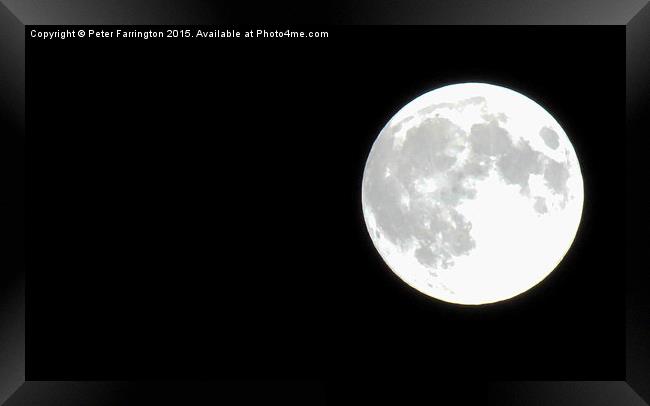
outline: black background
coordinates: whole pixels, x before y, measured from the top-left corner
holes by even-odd
[[[330,28],[329,40],[238,41],[106,40],[27,41],[27,379],[85,379],[263,377],[439,377],[472,376],[497,379],[622,379],[624,374],[624,272],[622,215],[625,203],[616,186],[624,172],[623,154],[625,82],[623,27],[506,27]],[[512,300],[482,307],[453,306],[424,296],[402,283],[381,261],[365,231],[360,206],[361,173],[372,142],[387,120],[411,99],[433,88],[461,81],[482,81],[506,86],[532,97],[555,116],[575,145],[585,180],[585,208],[578,238],[558,269],[536,288]]]

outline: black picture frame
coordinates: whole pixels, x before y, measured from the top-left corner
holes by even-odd
[[[289,20],[287,8],[272,6],[249,8],[245,5],[230,6],[220,2],[210,5],[197,2],[187,2],[173,6],[171,2],[139,2],[134,5],[118,2],[107,5],[92,1],[71,1],[54,5],[42,1],[25,4],[15,0],[4,0],[0,8],[0,130],[2,146],[3,221],[4,269],[0,278],[0,401],[10,405],[37,404],[125,404],[155,398],[162,393],[185,400],[191,392],[194,399],[219,399],[211,384],[186,382],[174,385],[173,391],[165,382],[45,382],[25,381],[25,310],[25,257],[30,253],[24,242],[24,232],[25,68],[25,24],[219,24],[234,21],[259,22],[284,22]],[[639,265],[646,238],[642,231],[648,223],[638,185],[643,185],[645,138],[650,131],[650,6],[631,1],[610,4],[600,3],[570,7],[559,1],[552,5],[539,1],[517,6],[505,2],[484,6],[475,1],[474,13],[468,8],[461,10],[450,2],[442,1],[422,10],[405,2],[395,11],[385,2],[368,1],[336,7],[326,6],[297,10],[302,23],[462,24],[613,24],[626,26],[627,82],[627,135],[632,141],[626,143],[626,236],[627,324],[626,357],[627,373],[625,382],[466,382],[467,387],[481,390],[487,400],[503,404],[609,405],[642,405],[650,400],[650,301],[647,294],[650,288],[650,276]],[[302,381],[276,381],[271,383],[251,382],[224,382],[219,384],[219,390],[241,393],[263,391],[269,396],[296,404],[337,404],[341,400],[324,382]]]

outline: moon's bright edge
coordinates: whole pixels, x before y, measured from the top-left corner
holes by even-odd
[[[544,108],[524,95],[503,87],[479,83],[463,83],[438,88],[415,99],[402,108],[383,128],[372,147],[363,173],[362,206],[365,222],[374,245],[390,269],[405,282],[422,293],[444,301],[461,304],[483,304],[509,299],[535,286],[554,270],[571,246],[579,226],[583,204],[583,181],[577,157],[572,145],[561,126]]]

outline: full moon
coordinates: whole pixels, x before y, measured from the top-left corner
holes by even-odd
[[[431,297],[453,303],[475,305],[502,301],[523,293],[536,285],[553,271],[570,248],[579,226],[583,204],[583,181],[577,156],[567,135],[551,114],[530,98],[507,88],[483,83],[462,83],[435,89],[413,100],[396,113],[380,132],[372,147],[364,170],[362,188],[362,208],[366,225],[375,247],[389,268],[408,285]]]

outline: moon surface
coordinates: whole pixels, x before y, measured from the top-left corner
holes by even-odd
[[[447,302],[476,305],[506,300],[526,291],[540,282],[555,269],[572,244],[580,222],[583,204],[583,181],[577,156],[566,134],[558,123],[543,107],[524,95],[503,87],[480,83],[460,83],[436,89],[415,99],[402,108],[383,128],[373,145],[365,166],[362,188],[362,207],[366,225],[374,245],[390,269],[407,284],[427,295]]]

